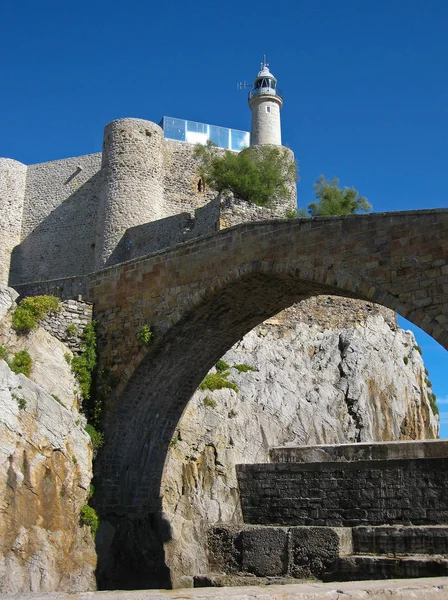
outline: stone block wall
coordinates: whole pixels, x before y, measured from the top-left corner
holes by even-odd
[[[101,185],[100,165],[101,154],[89,155],[34,165],[27,167],[26,183],[20,239],[12,255],[11,270],[9,281],[11,285],[32,281],[37,281],[85,274],[93,271],[98,203],[98,196]]]
[[[209,563],[211,571],[229,573],[249,573],[257,577],[272,577],[287,576],[298,578],[321,577],[334,566],[339,557],[350,554],[352,550],[352,534],[350,529],[323,527],[262,527],[247,525],[216,525],[210,529],[208,537]]]
[[[89,303],[73,300],[68,300],[61,303],[61,311],[50,313],[45,319],[40,322],[40,326],[45,329],[60,341],[64,343],[74,352],[79,352],[81,349],[82,334],[85,328],[92,320],[92,314],[93,306]]]
[[[163,148],[164,160],[164,179],[163,179],[165,203],[167,213],[166,216],[178,214],[186,211],[193,214],[196,209],[205,205],[216,197],[216,193],[201,182],[198,172],[199,161],[194,155],[194,145],[183,142],[165,139]]]
[[[201,236],[212,234],[219,230],[220,203],[219,198],[210,202],[202,208],[196,210],[193,218],[190,213],[183,213],[130,228],[125,233],[109,259],[110,264],[117,264],[174,246]]]
[[[297,461],[252,465],[238,465],[237,471],[244,522],[254,524],[270,524],[349,527],[361,525],[435,525],[448,523],[448,443],[444,441],[426,441],[330,446],[290,449],[280,449],[270,457],[284,461],[295,457]]]
[[[18,292],[21,298],[29,296],[44,295],[54,295],[61,299],[82,299],[88,302],[90,291],[90,278],[88,274],[84,276],[73,277],[26,283],[14,285],[14,289]]]

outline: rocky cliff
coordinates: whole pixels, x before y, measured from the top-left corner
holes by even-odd
[[[26,348],[34,362],[29,379],[22,374],[13,373],[6,362],[0,358],[0,593],[28,591],[83,591],[95,589],[95,577],[96,557],[93,539],[89,527],[80,525],[80,510],[87,500],[92,472],[92,451],[90,439],[84,429],[85,419],[78,413],[74,380],[64,356],[70,350],[40,327],[27,336],[16,336],[11,328],[10,317],[16,295],[11,289],[1,287],[0,292],[0,346],[6,346],[11,354]]]
[[[165,469],[163,507],[172,527],[172,538],[165,548],[167,563],[171,569],[173,585],[177,587],[191,585],[191,576],[207,570],[206,530],[209,524],[218,522],[237,523],[242,521],[234,464],[268,462],[268,451],[272,446],[417,439],[431,439],[438,436],[438,421],[431,408],[424,365],[413,334],[398,328],[394,313],[372,304],[322,295],[290,308],[251,331],[222,358],[229,367],[219,364],[225,380],[236,385],[236,389],[200,390],[192,398],[173,437]]]

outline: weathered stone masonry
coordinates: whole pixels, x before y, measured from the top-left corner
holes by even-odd
[[[81,350],[81,343],[82,335],[86,326],[92,321],[92,314],[93,308],[91,304],[85,302],[73,300],[69,300],[61,303],[61,311],[50,313],[44,320],[40,321],[40,325],[55,337],[67,345],[73,352],[77,352]]]
[[[108,265],[156,251],[199,236],[212,233],[219,229],[219,210],[208,207],[195,215],[195,211],[204,207],[217,196],[214,192],[199,185],[198,162],[191,144],[165,139],[161,127],[149,121],[129,118],[114,121],[105,126],[103,152],[28,166],[14,160],[0,159],[0,224],[4,233],[0,241],[0,282],[16,286],[26,283],[36,283],[63,278],[84,276]],[[285,202],[276,202],[271,215],[284,216],[286,207],[296,207],[295,182],[291,182],[291,198]]]
[[[429,441],[348,444],[328,446],[274,448],[270,453],[272,464],[239,465],[237,469],[244,519],[245,523],[264,524],[351,527],[362,525],[439,525],[448,523],[447,441],[443,440]]]

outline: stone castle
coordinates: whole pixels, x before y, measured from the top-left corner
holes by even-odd
[[[249,145],[250,133],[205,124],[164,117],[160,125],[142,119],[126,118],[113,121],[105,127],[102,152],[27,166],[15,160],[0,158],[0,224],[3,234],[0,244],[0,282],[14,286],[71,277],[81,277],[111,265],[156,251],[216,231],[226,225],[235,225],[235,210],[226,220],[224,203],[211,190],[207,190],[198,174],[198,161],[194,154],[194,144],[212,140],[221,148],[238,151]],[[281,145],[280,109],[284,101],[275,79],[264,62],[249,94],[249,103],[252,113],[251,146],[268,144]],[[295,182],[291,182],[290,200],[277,203],[269,213],[258,210],[260,217],[284,216],[286,207],[296,207]],[[246,211],[239,220],[248,220]]]

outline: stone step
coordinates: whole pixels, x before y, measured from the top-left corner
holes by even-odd
[[[378,555],[448,555],[448,526],[439,526],[361,526],[352,528],[353,553],[359,555],[369,554]]]
[[[196,575],[193,579],[193,587],[197,588],[208,587],[228,587],[251,586],[285,585],[292,584],[303,583],[307,581],[315,581],[315,579],[299,579],[287,576],[269,577],[259,577],[249,573],[242,573],[209,573]]]
[[[322,581],[346,581],[380,579],[396,579],[429,577],[448,576],[448,559],[441,557],[415,556],[390,558],[383,556],[369,556],[353,555],[348,557],[343,557],[339,559],[331,570],[324,574]]]

